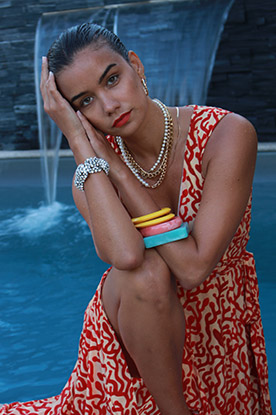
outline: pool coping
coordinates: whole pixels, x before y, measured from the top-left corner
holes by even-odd
[[[33,187],[40,186],[44,186],[44,171],[42,168],[41,150],[23,151],[0,151],[0,187],[8,187],[29,186]],[[258,147],[258,153],[254,178],[254,182],[269,183],[276,187],[276,143],[260,143]],[[57,187],[71,187],[72,179],[76,166],[72,151],[69,149],[60,149],[59,156],[57,178]]]
[[[3,151],[5,150],[0,151],[0,159],[21,159],[40,158],[42,153],[43,152],[40,149],[36,150],[29,150]],[[265,142],[263,143],[258,143],[258,152],[276,152],[276,142]],[[60,158],[64,158],[73,157],[73,152],[69,149],[60,149],[59,152],[59,156]],[[49,150],[50,154],[53,150]]]
[[[38,149],[39,150],[28,150],[8,151],[0,151],[0,158],[1,160],[6,159],[31,159],[40,158],[42,154],[42,150]],[[69,149],[63,149],[59,150],[59,157],[73,157],[73,152]],[[54,150],[49,150],[50,155],[53,151]]]

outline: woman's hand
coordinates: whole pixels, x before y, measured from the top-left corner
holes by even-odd
[[[57,88],[54,75],[53,73],[48,71],[47,57],[43,57],[40,87],[41,92],[44,104],[44,109],[45,111],[57,125],[67,139],[70,147],[74,154],[77,163],[84,161],[88,157],[95,155],[90,143],[87,138],[86,132],[80,120],[75,111],[69,103],[60,93]],[[92,132],[92,125],[91,130]]]
[[[100,131],[95,129],[91,124],[87,118],[79,111],[77,111],[77,115],[82,124],[87,136],[90,143],[97,156],[103,158],[109,163],[110,167],[110,173],[109,175],[111,180],[114,181],[116,176],[118,178],[122,177],[122,171],[124,171],[124,174],[131,174],[129,170],[115,152],[106,138],[104,134]]]

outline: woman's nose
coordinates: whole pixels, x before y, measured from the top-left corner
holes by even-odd
[[[108,114],[112,114],[119,108],[120,104],[120,102],[114,97],[110,94],[103,94],[102,99],[102,104],[104,111]]]

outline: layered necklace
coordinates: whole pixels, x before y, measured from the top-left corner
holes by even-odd
[[[159,106],[162,111],[164,118],[164,135],[160,151],[157,159],[153,166],[147,171],[140,166],[131,154],[123,140],[120,136],[116,136],[116,141],[121,152],[123,160],[127,166],[140,182],[145,187],[154,189],[159,186],[163,181],[165,177],[168,165],[168,161],[170,153],[172,147],[173,137],[173,123],[172,118],[167,108],[160,100],[154,99],[153,101]],[[152,179],[157,178],[154,184],[149,183],[144,179]]]

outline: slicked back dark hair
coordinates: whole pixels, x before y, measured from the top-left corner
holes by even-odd
[[[47,55],[48,61],[48,66],[49,70],[56,74],[60,72],[73,62],[73,60],[76,54],[87,47],[92,46],[98,48],[105,45],[109,46],[114,51],[121,55],[129,63],[128,55],[128,51],[124,45],[115,34],[104,27],[96,24],[87,22],[70,28],[60,34],[60,35],[54,42],[50,48]]]

